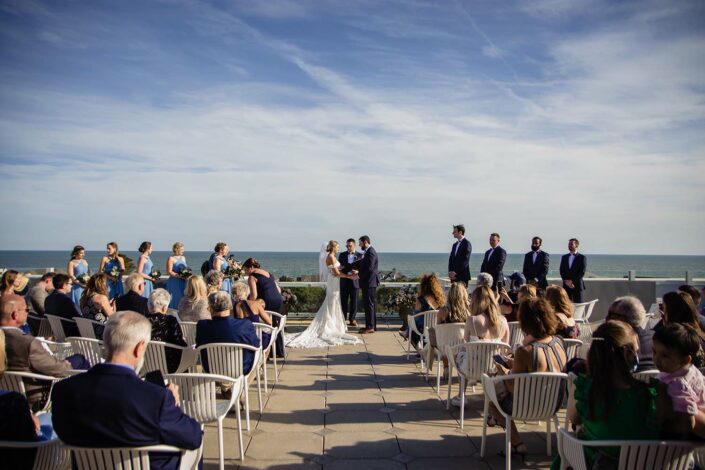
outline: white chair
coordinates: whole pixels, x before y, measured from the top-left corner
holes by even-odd
[[[461,398],[460,415],[460,428],[464,430],[465,392],[466,385],[472,385],[474,391],[474,385],[481,380],[483,376],[495,370],[494,356],[500,354],[504,355],[512,351],[508,344],[497,341],[490,341],[482,340],[468,342],[448,348],[446,352],[452,372],[452,367],[457,367],[460,380],[460,394]],[[456,357],[462,346],[465,350],[466,358],[461,365],[456,363]],[[448,387],[446,408],[450,409],[452,383],[449,380]]]
[[[35,337],[48,338],[53,336],[53,334],[49,322],[46,317],[41,317],[34,315],[28,315],[28,319],[33,320],[38,327],[35,333]]]
[[[579,330],[579,335],[578,339],[587,345],[591,343],[593,330],[593,325],[589,323],[585,323],[575,322]]]
[[[44,316],[48,321],[50,325],[55,342],[64,342],[66,337],[64,329],[63,322],[70,323],[76,323],[70,320],[54,315],[48,315],[48,314]]]
[[[569,361],[574,358],[578,356],[578,352],[583,345],[583,342],[577,339],[560,338],[563,342],[566,355],[566,360]]]
[[[44,470],[65,469],[70,468],[70,459],[69,452],[58,438],[46,441],[32,442],[6,441],[0,441],[0,449],[36,449],[35,459],[32,468],[34,470]]]
[[[618,469],[623,470],[657,469],[662,470],[684,470],[692,468],[693,454],[694,449],[703,444],[686,441],[649,441],[641,440],[621,441],[617,440],[593,441],[578,440],[575,435],[560,427],[557,434],[559,451],[561,459],[561,469],[565,470],[571,466],[573,470],[588,470],[583,447],[620,447]]]
[[[220,469],[224,469],[223,421],[234,404],[236,411],[240,458],[244,462],[244,452],[241,416],[239,400],[243,390],[244,377],[240,377],[236,379],[220,375],[206,374],[169,374],[165,378],[179,387],[180,403],[181,409],[188,415],[199,422],[202,426],[206,423],[217,422],[218,434],[219,456]],[[216,386],[228,382],[232,387],[232,394],[229,400],[216,400]]]
[[[181,469],[188,468],[196,469],[197,465],[197,461],[192,467],[185,467],[184,457],[188,451],[176,447],[164,445],[153,445],[155,446],[135,447],[109,448],[94,448],[70,446],[66,446],[74,458],[74,462],[78,470],[150,470],[149,452],[170,452],[180,454],[182,461]]]
[[[51,341],[41,338],[36,338],[37,340],[45,345],[53,355],[59,359],[64,360],[73,353],[70,343],[66,342],[57,342]]]
[[[96,334],[94,326],[99,326],[103,328],[106,326],[102,323],[91,319],[79,317],[74,317],[73,319],[77,326],[81,337],[93,339],[99,339]]]
[[[49,382],[49,389],[46,395],[46,402],[41,411],[46,411],[50,409],[51,405],[51,389],[55,383],[61,378],[21,371],[5,371],[0,377],[0,390],[14,391],[23,395],[29,399],[27,392],[25,381],[29,382],[32,385],[39,385],[43,382]]]
[[[87,359],[91,366],[91,367],[99,363],[103,362],[104,357],[103,344],[102,340],[80,337],[69,337],[67,340],[71,346],[74,354],[82,354]]]
[[[262,415],[262,404],[261,385],[258,365],[262,354],[261,348],[245,344],[229,343],[212,343],[200,346],[196,348],[197,355],[205,352],[208,365],[208,372],[213,374],[222,375],[233,378],[244,377],[244,382],[243,386],[245,398],[246,429],[250,431],[249,402],[249,388],[250,378],[254,372],[257,381],[258,401],[259,411]],[[250,351],[254,354],[252,369],[246,374],[244,374],[243,363],[243,351]]]
[[[511,420],[536,421],[546,420],[547,429],[547,455],[551,456],[551,420],[553,420],[557,430],[559,428],[556,413],[561,404],[559,400],[566,387],[568,376],[563,373],[534,372],[532,373],[510,374],[502,376],[491,377],[486,374],[482,376],[482,382],[485,394],[481,448],[481,458],[485,455],[487,420],[489,413],[489,405],[491,401],[506,421],[505,444],[505,451],[506,459],[505,466],[507,470],[511,470]],[[512,413],[507,413],[501,408],[497,394],[496,387],[497,382],[513,379],[514,387]]]
[[[600,300],[596,299],[588,302],[578,303],[574,303],[574,308],[573,319],[577,322],[588,323],[591,315],[596,303]]]
[[[184,339],[189,346],[194,346],[196,343],[196,330],[197,322],[180,322],[180,325]]]
[[[635,379],[644,382],[648,384],[652,378],[656,378],[660,371],[657,369],[650,369],[652,370],[647,370],[635,372],[631,375]]]
[[[513,351],[518,345],[520,345],[523,343],[525,336],[519,325],[518,321],[513,322],[508,322],[509,330],[509,344]]]
[[[429,342],[428,349],[428,355],[426,365],[426,378],[428,378],[429,371],[432,363],[431,358],[434,353],[437,362],[436,375],[436,392],[440,395],[440,388],[442,364],[442,359],[447,353],[447,348],[455,346],[464,343],[464,333],[465,323],[451,323],[449,324],[438,324],[434,327],[437,345],[433,348]],[[449,361],[448,378],[449,384],[452,379],[450,364]]]
[[[273,323],[276,323],[275,318],[278,322],[277,329],[277,336],[283,338],[287,321],[287,316],[276,312],[270,311],[266,311],[272,319]],[[275,382],[278,383],[277,353],[276,341],[273,348],[273,353],[272,357],[275,370]],[[286,349],[284,346],[283,357],[284,361],[286,361]]]
[[[260,367],[262,368],[264,377],[264,384],[265,392],[268,392],[268,377],[266,364],[268,358],[274,350],[277,336],[277,328],[263,323],[253,323],[256,333],[261,345],[262,345],[262,333],[266,332],[270,334],[270,340],[268,345],[266,348],[262,348],[262,353],[260,363]],[[275,372],[276,370],[276,364],[275,366]]]
[[[147,345],[144,357],[144,365],[139,373],[143,376],[149,372],[159,369],[163,375],[169,374],[166,354],[167,350],[181,351],[181,359],[176,371],[173,373],[181,373],[185,371],[196,364],[197,360],[197,355],[194,349],[190,347],[179,346],[159,341],[150,341]]]
[[[419,342],[413,345],[416,351],[421,355],[424,344],[428,343],[428,329],[436,326],[437,320],[438,310],[427,311],[408,316],[409,334],[407,348],[407,360],[409,359],[413,341],[412,340],[412,332],[417,334],[420,338]],[[418,330],[415,320],[420,317],[423,317],[423,332]],[[421,359],[421,365],[423,368],[423,356]]]

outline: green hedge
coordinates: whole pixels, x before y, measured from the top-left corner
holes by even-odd
[[[322,287],[287,287],[297,298],[296,304],[288,309],[292,312],[317,312],[325,299],[325,289]],[[377,289],[376,295],[377,307],[377,312],[385,312],[394,310],[388,306],[389,300],[397,289],[383,286]],[[362,303],[360,294],[358,305],[358,312],[364,312],[364,306]]]

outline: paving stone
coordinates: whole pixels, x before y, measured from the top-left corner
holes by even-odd
[[[396,461],[389,459],[331,459],[331,461],[323,465],[323,470],[405,470],[405,465]]]
[[[357,459],[361,458],[368,459],[389,459],[396,455],[400,452],[396,437],[380,432],[361,432],[349,433],[339,432],[325,437],[325,454],[335,458],[352,459]]]
[[[333,411],[327,414],[325,420],[326,428],[342,432],[358,432],[383,431],[390,427],[390,422],[387,414],[376,411],[358,411]]]
[[[474,454],[477,450],[468,436],[451,433],[432,434],[428,432],[406,432],[398,436],[398,441],[402,452],[415,457],[468,457]]]
[[[321,455],[323,448],[323,437],[313,432],[298,432],[285,435],[278,433],[264,433],[253,437],[247,450],[246,457],[250,457],[259,460],[284,460],[301,459],[310,460],[314,457]]]

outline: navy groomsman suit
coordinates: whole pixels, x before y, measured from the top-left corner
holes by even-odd
[[[564,282],[563,286],[571,300],[575,303],[579,303],[583,302],[583,293],[585,286],[583,279],[586,272],[587,263],[584,255],[576,252],[563,255],[561,259],[560,270],[560,275]],[[573,288],[569,288],[565,283],[566,279],[572,281],[574,286]]]
[[[448,263],[448,272],[456,272],[455,281],[463,282],[466,286],[471,278],[469,264],[472,251],[472,246],[467,238],[463,237],[463,238],[455,242],[451,250]]]
[[[503,268],[506,258],[506,251],[501,246],[497,245],[496,248],[487,250],[485,253],[481,267],[481,272],[487,273],[491,275],[493,279],[492,289],[496,287],[498,281],[503,281]]]
[[[535,281],[540,289],[546,289],[548,285],[547,276],[549,269],[549,254],[541,250],[536,251],[531,251],[525,254],[522,271],[527,281]]]
[[[354,322],[357,311],[358,303],[358,291],[360,287],[358,280],[354,280],[340,277],[341,304],[344,317],[350,322]],[[338,260],[341,263],[340,272],[347,274],[352,274],[353,264],[362,258],[362,253],[356,251],[352,253],[346,251],[339,253]]]

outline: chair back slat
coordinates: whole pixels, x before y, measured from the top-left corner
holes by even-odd
[[[514,350],[518,345],[522,344],[525,336],[519,325],[518,321],[514,322],[508,322],[509,330],[509,344],[511,349]]]
[[[10,373],[7,371],[0,376],[0,390],[12,391],[17,392],[21,394],[26,396],[26,391],[22,377],[22,376]]]
[[[98,339],[96,335],[94,325],[98,325],[103,326],[103,324],[97,321],[91,319],[78,317],[74,317],[74,320],[78,328],[81,337],[94,339]]]
[[[561,403],[567,380],[567,375],[560,373],[530,373],[528,374],[515,374],[513,378],[514,382],[514,396],[512,414],[512,418],[516,420],[543,420],[550,419],[555,413]]]
[[[194,346],[196,343],[196,330],[197,322],[180,322],[180,325],[184,339],[189,346]]]
[[[71,344],[74,354],[82,354],[87,359],[91,366],[95,365],[102,362],[104,358],[103,342],[101,340],[79,337],[81,338],[74,337],[70,337],[66,340]]]
[[[68,446],[67,448],[73,455],[78,470],[145,470],[150,469],[149,452],[169,452],[181,454],[182,458],[185,453],[184,450],[172,446],[158,445],[154,446],[131,448],[89,448]]]
[[[566,354],[566,360],[569,361],[574,358],[578,356],[578,353],[583,344],[583,342],[577,339],[560,338],[563,343]]]
[[[465,343],[466,356],[465,369],[461,371],[465,376],[468,383],[472,384],[481,380],[483,374],[489,374],[495,370],[494,360],[494,356],[498,354],[505,354],[512,351],[508,344],[495,341],[489,341],[481,340],[479,341],[473,341]]]
[[[60,342],[65,341],[66,336],[63,325],[62,320],[68,322],[72,322],[72,320],[63,319],[60,317],[53,315],[45,315],[45,317],[48,321],[50,325],[52,332],[55,341]]]

